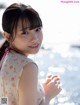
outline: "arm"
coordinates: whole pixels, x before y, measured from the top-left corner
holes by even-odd
[[[37,66],[33,63],[28,63],[24,68],[23,72],[22,73],[19,85],[19,105],[37,105],[37,90],[38,76],[38,70]]]
[[[60,82],[59,83],[59,84],[56,85],[55,82],[57,81],[61,81],[60,80],[60,78],[56,75],[54,76],[50,75],[47,79],[44,84],[44,92],[45,96],[43,100],[41,101],[40,105],[51,105],[49,103],[51,99],[55,97],[60,93],[61,89],[60,87],[59,87]]]

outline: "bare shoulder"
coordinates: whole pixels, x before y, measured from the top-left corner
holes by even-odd
[[[38,77],[38,68],[37,64],[34,63],[34,62],[30,62],[24,66],[23,69],[23,70],[22,74],[20,78],[20,85],[23,85],[20,87],[25,86],[29,83],[36,82],[36,81]],[[23,81],[24,81],[24,82],[23,83]],[[26,83],[25,84],[25,82],[26,82]]]
[[[38,68],[37,64],[33,62],[30,62],[23,67],[24,71],[26,71],[26,73],[29,69],[33,71],[33,72],[37,71],[38,73]]]
[[[30,76],[35,75],[39,74],[38,73],[38,68],[37,64],[33,63],[35,62],[31,62],[27,64],[23,67],[23,74],[25,77],[25,74]]]

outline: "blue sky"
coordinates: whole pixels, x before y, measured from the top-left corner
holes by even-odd
[[[80,41],[80,3],[61,3],[61,1],[59,0],[21,0],[23,1],[19,0],[12,0],[14,1],[10,0],[0,0],[0,2],[4,3],[7,6],[14,2],[20,2],[31,5],[32,7],[38,11],[42,19],[43,23],[43,28],[44,40],[44,44],[45,42],[48,43],[61,44],[65,43],[68,44],[72,43],[76,43]],[[0,11],[0,16],[2,15]]]

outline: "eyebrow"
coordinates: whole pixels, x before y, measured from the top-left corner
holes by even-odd
[[[20,31],[22,31],[26,29],[29,29],[31,27],[23,27],[25,28],[21,28]]]
[[[22,31],[26,29],[30,29],[30,27],[25,27],[19,30]],[[40,28],[41,26],[37,27],[35,28]]]

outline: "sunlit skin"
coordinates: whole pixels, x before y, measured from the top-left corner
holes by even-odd
[[[34,29],[30,30],[30,29],[26,27],[26,23],[25,25],[24,29],[25,27],[25,31],[23,32],[21,21],[19,21],[16,34],[15,36],[16,36],[14,40],[11,44],[11,47],[19,51],[24,55],[28,56],[28,54],[36,54],[39,50],[42,42],[43,36],[42,30],[41,27],[38,27]]]

